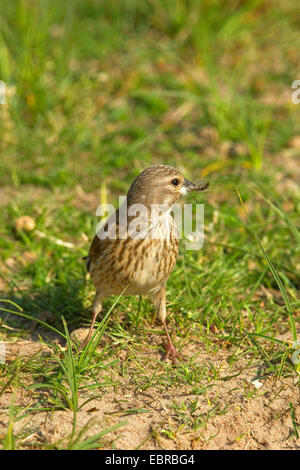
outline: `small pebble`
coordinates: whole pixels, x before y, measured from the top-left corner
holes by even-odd
[[[15,220],[15,229],[19,231],[22,230],[28,232],[33,231],[35,228],[36,224],[33,218],[29,216],[21,216]]]

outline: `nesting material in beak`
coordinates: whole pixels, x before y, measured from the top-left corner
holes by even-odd
[[[185,178],[184,181],[183,185],[180,191],[180,193],[184,195],[188,193],[190,191],[194,190],[198,191],[202,191],[206,189],[209,185],[209,183],[200,182],[198,185],[196,185]]]

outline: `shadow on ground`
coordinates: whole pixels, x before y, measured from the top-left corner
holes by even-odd
[[[62,332],[63,332],[62,316],[66,320],[70,333],[75,329],[81,326],[87,326],[91,318],[91,308],[83,305],[84,301],[86,284],[85,280],[71,277],[61,284],[52,284],[45,287],[32,289],[24,291],[4,293],[0,294],[0,299],[8,299],[18,305],[23,310],[20,311],[10,303],[3,301],[0,304],[0,320],[10,329],[19,330],[20,334],[29,334],[32,341],[40,336],[61,342],[62,337],[57,333],[41,323],[43,322]],[[24,316],[33,317],[36,321]],[[7,309],[9,312],[1,309]]]

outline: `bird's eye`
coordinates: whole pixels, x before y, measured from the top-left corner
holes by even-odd
[[[177,186],[179,184],[179,180],[178,179],[174,179],[171,181],[172,185]]]

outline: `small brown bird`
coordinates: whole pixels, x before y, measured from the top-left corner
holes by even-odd
[[[86,261],[87,269],[90,274],[96,289],[96,293],[92,308],[93,313],[91,325],[87,336],[81,347],[85,347],[92,335],[94,324],[98,314],[102,309],[102,298],[111,295],[119,295],[125,290],[124,295],[148,295],[155,304],[157,316],[162,323],[167,336],[165,360],[171,355],[172,363],[176,362],[177,352],[171,340],[166,323],[166,283],[175,266],[178,253],[178,237],[176,224],[170,212],[173,206],[181,194],[185,194],[192,190],[204,190],[209,184],[195,185],[183,177],[182,173],[178,169],[165,165],[154,165],[141,172],[132,183],[127,195],[126,207],[122,206],[112,214],[106,223],[94,237]]]

